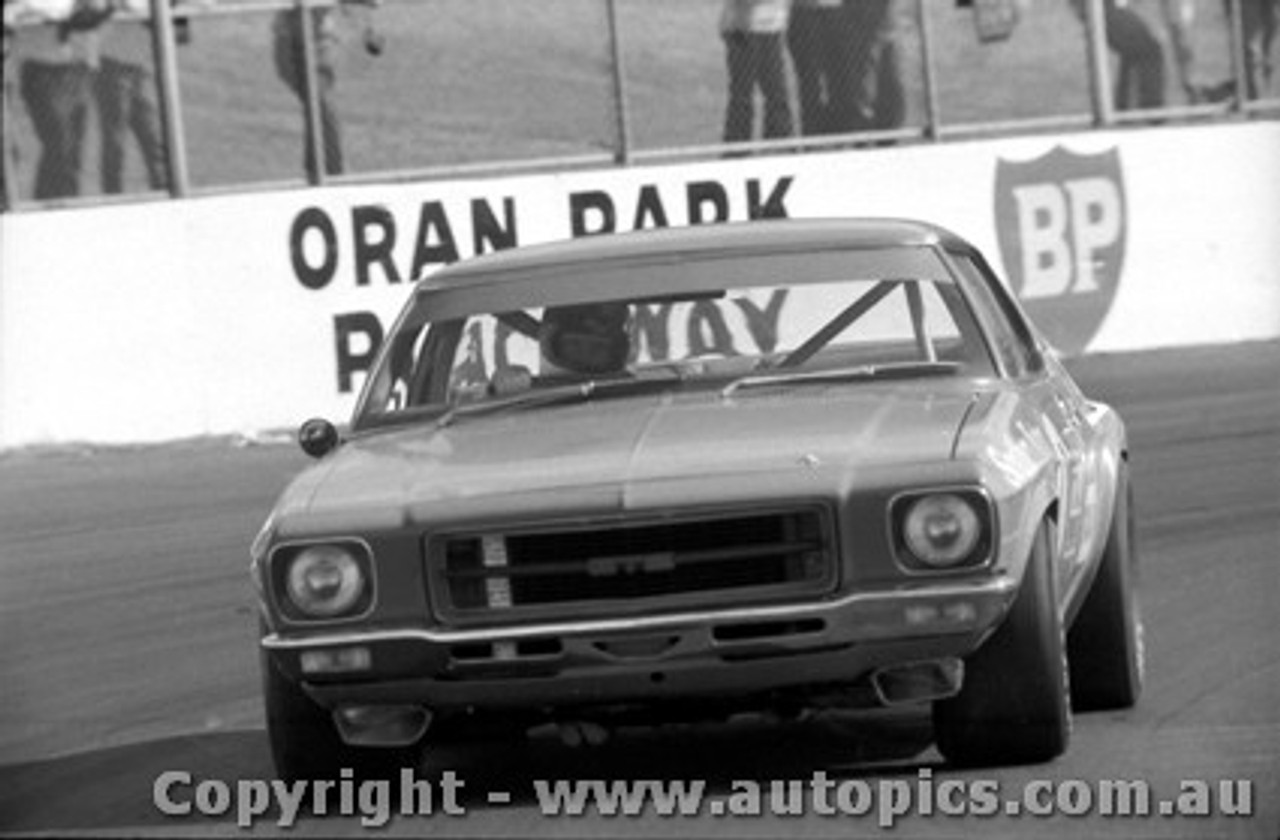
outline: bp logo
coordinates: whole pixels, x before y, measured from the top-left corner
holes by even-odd
[[[1099,329],[1114,300],[1125,258],[1126,208],[1123,174],[1118,149],[1090,155],[1076,154],[1059,145],[1040,157],[1026,161],[998,160],[995,181],[995,212],[997,233],[1005,270],[1013,289],[1036,324],[1057,349],[1068,356],[1083,352]]]

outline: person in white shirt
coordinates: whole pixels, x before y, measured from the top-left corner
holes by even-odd
[[[764,101],[763,137],[768,138],[790,137],[793,131],[792,114],[787,81],[785,36],[790,8],[790,0],[725,0],[720,21],[720,32],[725,48],[729,87],[723,134],[724,142],[738,142],[751,139],[754,132],[754,92],[759,89]]]
[[[4,20],[6,31],[22,23],[47,23],[53,26],[33,26],[23,32],[23,59],[19,68],[19,89],[41,146],[35,179],[34,198],[42,200],[69,197],[79,194],[82,158],[90,101],[92,80],[99,61],[99,29],[113,11],[108,0],[17,0],[4,4]]]

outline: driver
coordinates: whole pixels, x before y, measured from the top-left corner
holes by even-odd
[[[545,373],[561,372],[578,375],[595,376],[624,372],[630,353],[630,339],[628,329],[629,307],[621,301],[547,308],[543,315],[539,339],[542,356],[546,363]]]

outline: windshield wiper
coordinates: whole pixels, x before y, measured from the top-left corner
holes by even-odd
[[[435,424],[438,429],[447,427],[458,417],[473,416],[512,409],[534,408],[576,402],[584,402],[596,396],[608,396],[664,389],[671,386],[673,380],[666,378],[652,379],[626,379],[588,380],[577,383],[535,389],[504,397],[454,406],[438,417]]]
[[[588,399],[598,384],[594,380],[590,380],[572,385],[526,391],[512,396],[478,402],[455,405],[436,419],[436,428],[444,428],[452,424],[457,417],[471,416],[517,408],[535,407]]]
[[[900,363],[887,365],[863,365],[825,370],[774,373],[743,376],[729,383],[720,393],[721,398],[728,398],[739,390],[746,388],[768,387],[789,384],[836,383],[861,379],[873,379],[955,374],[961,367],[957,362],[933,362]]]

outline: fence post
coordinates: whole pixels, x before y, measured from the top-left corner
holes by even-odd
[[[623,166],[630,162],[630,144],[629,117],[625,85],[625,77],[621,43],[621,35],[617,18],[616,0],[605,0],[608,21],[609,39],[615,119],[618,145],[615,151],[615,161]]]
[[[1248,66],[1245,59],[1245,52],[1248,48],[1245,38],[1240,0],[1229,0],[1227,12],[1229,17],[1229,36],[1235,97],[1235,101],[1232,107],[1237,112],[1245,112],[1251,80]]]
[[[1109,59],[1106,44],[1106,25],[1103,7],[1103,0],[1083,0],[1085,37],[1088,59],[1090,87],[1095,125],[1108,126],[1113,125],[1115,119]]]
[[[10,109],[10,94],[8,57],[5,56],[5,78],[3,82],[3,135],[1,139],[3,158],[3,209],[7,211],[13,209],[17,203],[19,195],[17,180],[18,174],[14,165],[14,145],[11,134],[14,124]]]
[[[935,65],[926,4],[926,0],[916,0],[917,27],[920,34],[925,103],[925,135],[937,141],[941,136],[940,116]]]
[[[316,29],[313,18],[313,10],[318,7],[313,0],[296,0],[294,12],[297,18],[303,53],[302,82],[305,95],[303,103],[306,129],[305,140],[312,166],[307,174],[309,182],[313,185],[323,185],[327,178],[327,160],[323,130],[317,61]]]
[[[179,91],[175,33],[169,0],[152,0],[151,7],[153,26],[151,27],[153,47],[160,90],[160,104],[165,135],[166,162],[170,195],[176,198],[186,197],[190,191],[190,185]]]

